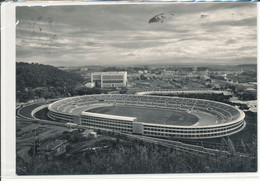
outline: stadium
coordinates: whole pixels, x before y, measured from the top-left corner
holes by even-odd
[[[108,130],[147,136],[166,138],[189,139],[200,139],[221,137],[234,134],[242,130],[246,124],[244,120],[245,116],[244,112],[235,107],[219,102],[200,99],[162,96],[124,94],[102,94],[100,95],[89,95],[66,98],[51,103],[48,107],[48,117],[53,120],[63,122],[68,122],[94,129]]]

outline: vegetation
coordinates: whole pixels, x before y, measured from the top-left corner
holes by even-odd
[[[122,87],[120,91],[119,92],[120,94],[124,94],[128,92],[126,91],[129,90],[125,87]]]
[[[244,130],[236,134],[223,139],[218,139],[202,140],[205,147],[209,147],[205,142],[211,142],[215,143],[215,148],[233,153],[241,152],[249,155],[252,157],[240,157],[232,155],[220,155],[215,158],[204,155],[199,156],[194,154],[177,151],[173,149],[154,144],[136,140],[130,140],[124,136],[117,135],[112,132],[107,133],[99,131],[96,133],[104,137],[114,137],[113,140],[105,140],[95,141],[96,138],[82,138],[81,131],[77,130],[71,132],[65,131],[55,138],[69,141],[65,148],[65,152],[59,155],[40,153],[33,154],[33,149],[29,149],[29,155],[33,158],[29,161],[17,155],[17,174],[22,175],[41,175],[64,174],[118,174],[171,173],[198,173],[221,172],[255,172],[257,169],[257,114],[252,112],[246,112],[246,117],[247,125]],[[85,145],[87,142],[89,145],[82,150],[77,149]],[[85,148],[102,147],[102,149],[96,150]],[[53,140],[50,137],[49,141]],[[41,141],[46,143],[46,140]]]
[[[39,98],[43,98],[47,99],[56,97],[57,96],[63,96],[75,94],[74,89],[83,84],[83,78],[79,75],[74,73],[63,71],[57,68],[52,66],[33,63],[29,64],[29,63],[18,62],[16,65],[16,83],[17,101],[21,102],[25,102],[31,99]]]
[[[59,155],[59,156],[39,154],[31,162],[27,163],[23,161],[21,157],[17,157],[18,167],[21,168],[25,168],[24,172],[17,170],[17,174],[21,175],[26,174],[38,175],[67,174],[133,174],[156,173],[188,173],[221,172],[256,172],[256,158],[245,158],[232,155],[213,158],[209,158],[207,155],[201,156],[196,156],[192,154],[176,151],[173,149],[140,141],[134,140],[125,142],[117,139],[112,144],[108,142],[102,143],[110,146],[106,148],[98,150],[86,150],[82,152],[76,152],[73,146],[66,146],[65,153]]]
[[[257,94],[243,93],[237,97],[239,97],[239,99],[248,101],[249,100],[257,100]]]
[[[255,70],[247,70],[249,71],[241,72],[243,73],[237,75],[237,80],[241,83],[256,82],[257,80],[257,71]]]

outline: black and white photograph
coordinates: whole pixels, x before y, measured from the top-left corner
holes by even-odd
[[[106,3],[82,5],[30,6],[16,6],[16,60],[15,64],[16,78],[16,159],[15,171],[18,176],[65,175],[155,174],[234,173],[254,173],[258,171],[257,152],[257,3],[231,3]]]

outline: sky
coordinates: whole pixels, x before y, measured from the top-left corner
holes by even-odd
[[[239,3],[181,3],[159,4],[134,4],[112,5],[57,6],[37,7],[17,7],[16,16],[17,25],[16,30],[16,51],[17,61],[22,62],[30,62],[46,64],[57,66],[76,66],[99,65],[166,64],[247,64],[257,63],[257,3]],[[149,20],[163,13],[164,17],[163,21],[153,22],[149,23]]]

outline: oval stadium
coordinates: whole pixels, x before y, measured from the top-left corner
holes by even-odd
[[[52,103],[48,106],[48,117],[54,121],[69,122],[95,129],[102,129],[120,132],[132,133],[140,135],[166,138],[187,139],[200,139],[222,137],[237,133],[245,127],[244,112],[235,107],[219,102],[200,99],[175,97],[145,95],[123,94],[103,94],[99,95],[89,95],[65,98]]]

